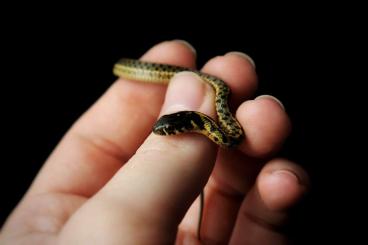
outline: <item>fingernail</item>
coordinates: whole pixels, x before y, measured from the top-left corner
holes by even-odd
[[[285,108],[281,101],[275,97],[270,95],[263,95],[256,97],[255,100],[262,99],[271,99],[277,102],[284,111],[285,109]]]
[[[272,171],[272,176],[276,178],[277,178],[278,183],[280,180],[285,181],[290,181],[300,183],[300,180],[297,175],[292,172],[288,170],[277,170],[273,172]]]
[[[297,174],[290,170],[281,169],[275,171],[271,173],[279,176],[286,177],[284,176],[288,175],[287,178],[292,179],[290,178],[296,179],[296,180],[300,185],[308,187],[310,185],[310,181],[308,175],[303,171],[298,171],[299,174]]]
[[[170,113],[183,110],[198,110],[202,104],[204,100],[206,93],[206,85],[195,73],[184,71],[186,72],[181,72],[175,75],[171,80],[166,94],[165,101],[163,106],[162,113]]]
[[[246,59],[251,63],[254,68],[256,68],[256,66],[254,60],[248,55],[242,52],[237,51],[233,51],[231,52],[227,52],[229,53],[225,54],[225,56],[230,55],[236,55]]]
[[[188,47],[193,53],[194,54],[196,55],[196,51],[194,47],[188,42],[184,40],[178,39],[174,39],[173,41],[181,43]]]

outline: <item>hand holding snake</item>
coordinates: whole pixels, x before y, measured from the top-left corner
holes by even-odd
[[[168,87],[155,84],[141,83],[127,79],[119,79],[70,129],[47,161],[24,198],[3,227],[0,238],[0,244],[93,244],[161,244],[190,242],[197,245],[198,209],[195,200],[204,187],[206,192],[206,198],[201,229],[201,239],[202,243],[239,244],[286,244],[287,237],[278,230],[288,216],[288,211],[301,197],[306,190],[308,179],[304,171],[295,164],[285,159],[267,159],[269,155],[279,149],[290,129],[290,122],[282,106],[273,97],[262,97],[251,100],[257,81],[254,68],[249,60],[238,53],[230,53],[210,60],[201,71],[224,80],[232,92],[229,105],[230,110],[243,129],[245,136],[244,140],[231,150],[219,148],[207,138],[196,134],[183,134],[164,137],[151,134],[153,126],[161,116],[186,111],[198,112],[209,117],[223,130],[215,108],[216,95],[213,89],[191,73],[183,73],[174,77]],[[140,60],[147,62],[169,64],[195,70],[195,55],[187,45],[178,41],[169,41],[157,45],[148,51]],[[190,116],[185,118],[194,123],[201,131],[205,128],[211,132],[211,127],[201,127],[201,122]],[[163,132],[173,132],[179,128],[171,128],[164,122]]]

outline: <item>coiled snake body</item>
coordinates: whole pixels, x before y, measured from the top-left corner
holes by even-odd
[[[153,132],[160,135],[173,135],[185,132],[195,132],[200,133],[206,136],[221,147],[229,148],[237,145],[244,139],[244,134],[239,122],[235,119],[231,113],[227,102],[230,91],[229,87],[222,80],[210,75],[202,73],[198,71],[173,65],[150,63],[132,59],[120,59],[115,65],[113,71],[115,75],[128,79],[154,83],[160,83],[167,84],[175,74],[184,71],[190,71],[195,73],[204,81],[211,85],[215,91],[215,104],[219,125],[211,118],[199,112],[191,111],[185,111],[163,116],[159,119],[153,127]]]
[[[215,106],[219,124],[216,123],[213,119],[202,113],[194,111],[183,111],[163,116],[157,121],[153,127],[153,133],[160,135],[174,135],[187,132],[194,132],[203,134],[218,145],[225,148],[233,147],[239,145],[244,138],[244,134],[240,124],[231,113],[228,104],[228,99],[230,90],[223,80],[201,72],[187,68],[165,64],[152,63],[131,59],[122,58],[114,66],[113,73],[117,76],[127,79],[146,82],[168,84],[171,78],[177,73],[184,71],[190,71],[195,73],[205,82],[211,85],[215,92]],[[201,197],[201,202],[200,215],[198,229],[198,237],[200,240],[200,230],[204,200],[204,194],[202,190]]]

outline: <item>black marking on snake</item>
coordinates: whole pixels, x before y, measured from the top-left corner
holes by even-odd
[[[174,133],[175,135],[175,130],[178,130],[180,132],[189,131],[194,129],[194,124],[193,126],[192,122],[197,126],[199,130],[203,130],[204,128],[204,123],[199,115],[190,111],[183,111],[178,113],[172,114],[164,115],[157,121],[153,127],[153,132],[160,135],[166,135],[165,130],[169,133]]]

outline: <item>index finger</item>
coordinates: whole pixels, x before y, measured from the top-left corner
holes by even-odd
[[[44,192],[60,192],[86,196],[91,196],[103,186],[135,151],[151,131],[152,126],[159,113],[164,97],[166,86],[135,82],[119,79],[108,90],[70,129],[51,155],[41,170],[28,193],[32,194]],[[195,64],[195,53],[189,45],[181,41],[168,41],[156,45],[145,54],[142,59],[148,61],[166,63],[193,68]]]

